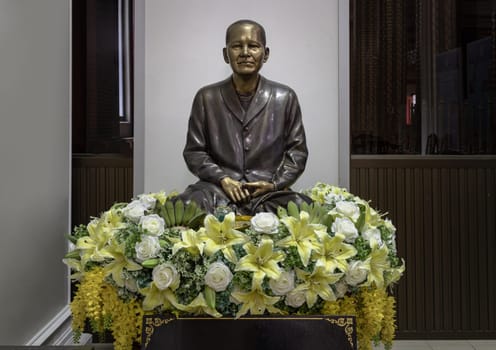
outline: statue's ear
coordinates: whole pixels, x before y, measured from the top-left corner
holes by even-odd
[[[227,49],[225,46],[223,49],[223,55],[225,63],[229,64],[229,58],[227,53]]]
[[[269,47],[265,47],[265,53],[263,61],[264,63],[267,62],[268,59],[270,54],[270,50]]]

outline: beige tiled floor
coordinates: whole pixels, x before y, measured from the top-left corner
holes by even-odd
[[[458,341],[450,340],[432,340],[424,341],[398,340],[394,342],[393,350],[496,350],[496,340],[456,340]],[[376,350],[383,350],[383,346],[375,347]]]

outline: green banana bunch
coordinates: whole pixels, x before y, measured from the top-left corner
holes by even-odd
[[[166,201],[163,206],[160,206],[159,211],[159,215],[164,218],[167,227],[184,226],[189,227],[195,229],[199,227],[202,221],[206,214],[202,209],[198,207],[196,203],[192,201],[185,205],[182,201],[178,200],[174,202],[170,201]]]
[[[307,212],[309,215],[309,222],[312,223],[325,224],[329,229],[331,226],[333,221],[332,216],[328,214],[328,209],[324,206],[322,206],[317,203],[308,204],[304,202],[299,208],[294,202],[290,201],[288,204],[287,209],[280,207],[278,209],[278,217],[291,216],[300,219],[300,212],[303,211]]]

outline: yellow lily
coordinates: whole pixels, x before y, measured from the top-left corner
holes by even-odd
[[[203,295],[203,293],[201,293],[189,304],[184,306],[183,309],[185,312],[196,315],[201,315],[205,313],[214,317],[218,318],[222,317],[222,314],[221,314],[216,310],[208,305]]]
[[[172,254],[175,255],[179,250],[184,249],[188,250],[191,254],[195,256],[202,255],[205,243],[197,232],[191,229],[182,231],[181,236],[182,239],[172,238],[173,237],[168,238],[174,243],[172,250]]]
[[[109,229],[113,230],[117,230],[126,227],[126,224],[122,221],[122,217],[118,212],[118,211],[114,209],[110,209],[102,215],[100,221],[102,221]]]
[[[282,273],[278,263],[284,260],[285,256],[283,252],[279,251],[273,251],[273,241],[269,239],[262,239],[258,246],[255,246],[252,242],[246,243],[243,247],[247,254],[239,261],[234,271],[249,271],[253,272],[253,285],[260,287],[265,276],[267,276],[272,279],[278,279]]]
[[[204,227],[200,233],[202,238],[205,242],[204,252],[209,256],[210,256],[221,250],[227,260],[233,263],[237,263],[237,256],[232,246],[238,244],[242,244],[248,241],[248,237],[240,231],[234,229],[235,219],[235,214],[232,212],[225,216],[223,221],[221,223],[214,215],[207,215],[204,221]]]
[[[388,259],[388,255],[389,251],[386,244],[383,244],[380,248],[377,241],[373,237],[370,241],[370,245],[372,250],[369,256],[365,262],[370,264],[370,272],[369,272],[366,285],[371,285],[374,283],[377,288],[383,288],[384,284],[384,271],[390,268],[390,264]]]
[[[334,272],[336,268],[345,273],[348,265],[346,260],[358,254],[356,249],[352,244],[343,243],[345,236],[341,234],[336,234],[333,238],[327,234],[321,237],[321,245],[314,251],[314,257],[316,260],[316,265],[324,267],[329,272]]]
[[[288,247],[293,246],[297,248],[301,260],[304,266],[306,267],[310,258],[312,250],[315,250],[318,246],[317,242],[318,236],[327,234],[326,226],[319,224],[312,224],[308,222],[309,218],[309,214],[305,211],[301,211],[299,220],[290,216],[282,218],[281,220],[289,230],[290,235],[287,237],[282,239],[276,243],[277,246],[284,247]]]
[[[106,258],[113,258],[112,254],[107,250],[110,241],[114,234],[114,230],[106,224],[105,220],[97,219],[93,219],[87,226],[88,236],[80,237],[76,243],[76,249],[81,250],[81,262],[83,266],[89,261],[101,262]]]
[[[392,283],[396,283],[400,278],[403,274],[405,270],[405,263],[403,259],[402,261],[402,265],[398,267],[394,268],[392,268],[386,271],[386,285],[388,285]]]
[[[317,296],[319,296],[326,301],[333,301],[337,299],[330,285],[337,282],[342,277],[343,273],[330,273],[322,266],[316,266],[313,272],[309,273],[299,269],[295,270],[299,280],[303,280],[304,282],[295,288],[293,292],[299,292],[301,291],[305,293],[306,302],[308,307],[312,307],[317,300]]]
[[[123,276],[124,268],[128,271],[135,271],[143,269],[141,265],[128,258],[125,254],[125,242],[119,244],[116,242],[114,240],[108,250],[111,255],[113,260],[104,267],[105,276],[112,275],[112,278],[118,286],[124,286],[125,282]]]
[[[280,297],[272,297],[265,294],[261,288],[255,287],[249,292],[243,292],[237,291],[232,293],[232,297],[236,300],[243,304],[242,305],[236,315],[236,319],[244,315],[249,311],[251,315],[262,315],[266,309],[271,313],[278,313],[282,314],[283,312],[279,309],[273,306],[273,305],[279,301]]]
[[[154,282],[151,282],[149,286],[139,291],[144,296],[143,305],[143,310],[148,311],[152,310],[161,305],[164,310],[170,309],[173,305],[176,309],[183,310],[184,306],[178,303],[174,294],[170,288],[164,289],[166,290],[161,290],[156,286]]]
[[[81,260],[72,258],[64,258],[62,261],[70,268],[76,272],[72,274],[71,273],[70,278],[73,280],[78,280],[78,281],[82,278],[84,269],[84,267],[81,262]]]
[[[155,193],[150,194],[162,205],[164,205],[164,204],[168,198],[167,194],[162,190],[162,191]]]

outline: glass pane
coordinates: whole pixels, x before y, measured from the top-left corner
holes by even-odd
[[[496,0],[352,0],[350,4],[351,70],[351,124],[352,154],[496,154],[496,37]]]

